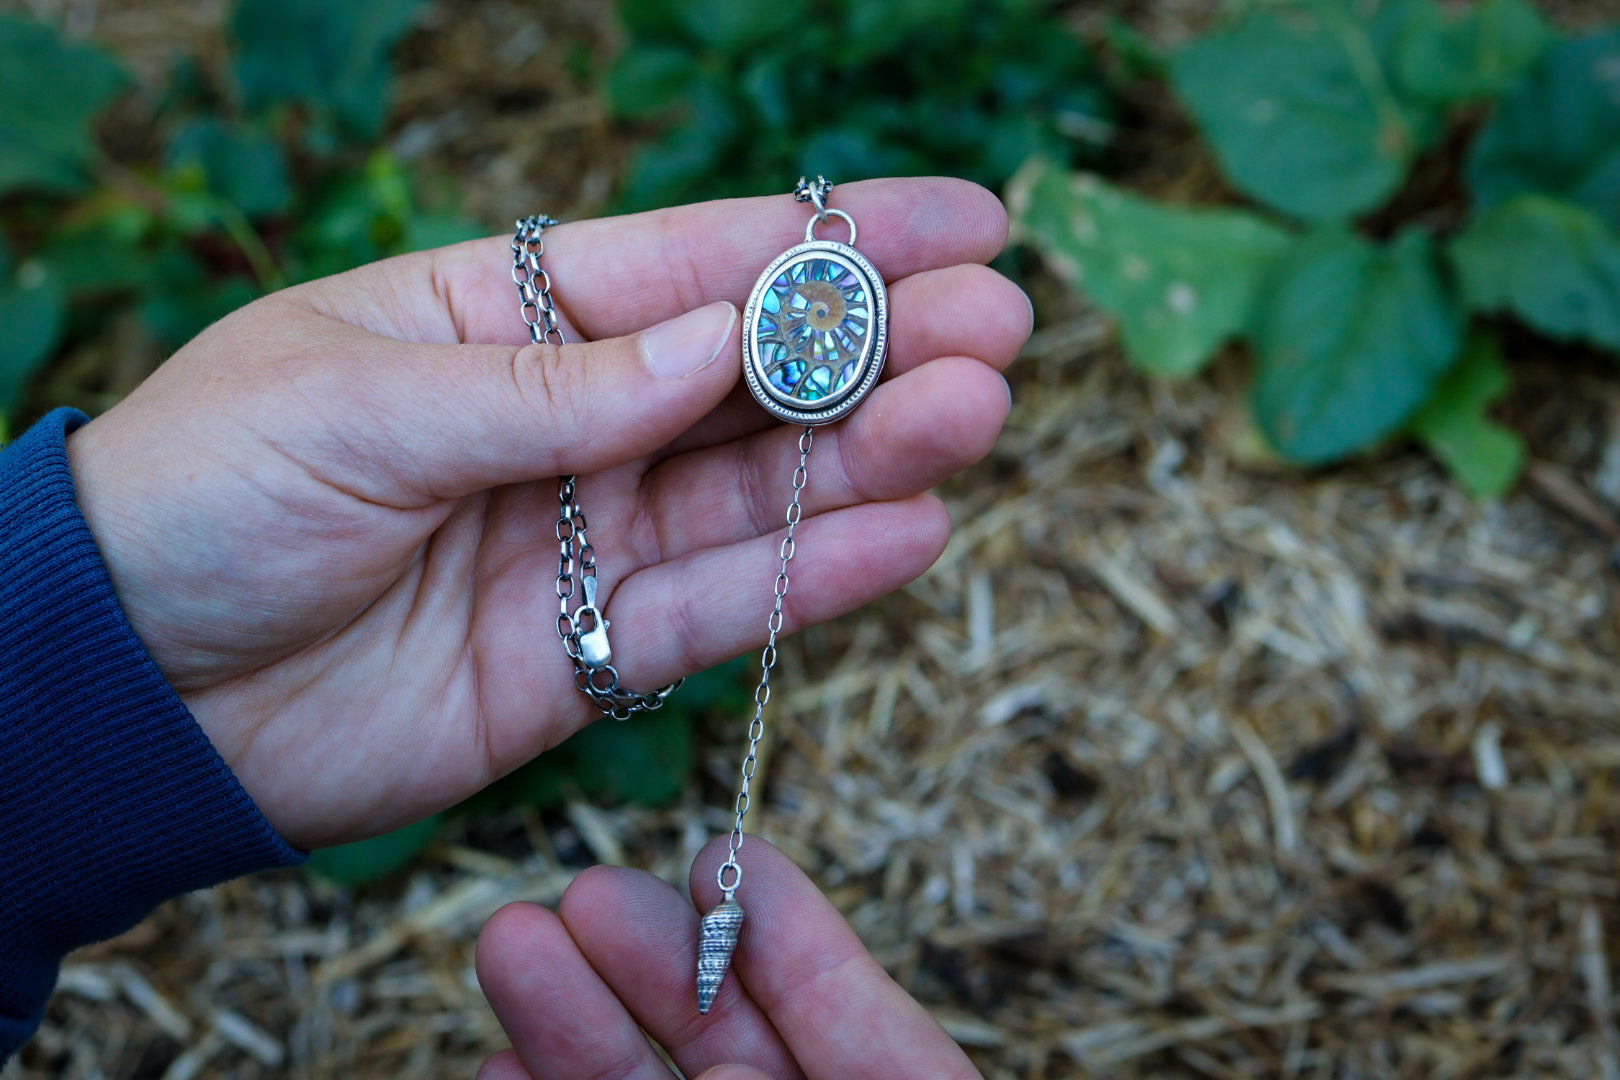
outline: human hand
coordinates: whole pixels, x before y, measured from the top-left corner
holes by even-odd
[[[685,1076],[713,1080],[963,1080],[981,1076],[942,1028],[882,970],[842,917],[801,871],[773,847],[750,836],[744,849],[748,882],[739,898],[747,912],[733,966],[709,1015],[698,1014],[694,983],[699,917],[692,903],[649,873],[598,865],[577,876],[555,913],[528,902],[507,905],[494,915],[478,939],[477,970],[481,985],[514,1047],[487,1060],[477,1080],[572,1080],[608,1076],[630,1080],[668,1080],[670,1072],[647,1041],[648,1035],[666,1050]],[[693,864],[690,881],[697,908],[706,910],[721,899],[714,876],[726,853],[724,840],[711,843]]]
[[[649,689],[763,643],[797,433],[769,418],[740,385],[740,304],[765,263],[801,236],[807,211],[780,195],[562,225],[545,232],[546,265],[571,345],[529,345],[511,283],[508,239],[494,238],[389,260],[271,295],[223,319],[177,353],[129,397],[68,440],[80,501],[132,625],[270,822],[296,847],[324,846],[382,832],[453,803],[560,741],[593,716],[556,636],[556,475],[576,472],[624,683]],[[987,452],[1008,410],[1003,368],[1030,331],[1029,307],[1015,286],[983,266],[1005,243],[1006,215],[990,193],[959,180],[920,179],[841,184],[836,202],[859,219],[861,248],[891,283],[891,348],[884,382],[855,414],[817,435],[785,618],[788,632],[851,610],[921,574],[942,551],[950,523],[941,503],[924,491]]]

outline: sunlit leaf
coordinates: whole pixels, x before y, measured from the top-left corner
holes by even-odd
[[[1482,333],[1472,338],[1454,369],[1440,382],[1430,403],[1414,418],[1410,429],[1437,458],[1441,460],[1465,491],[1475,498],[1493,498],[1506,493],[1518,477],[1525,459],[1525,446],[1520,436],[1489,419],[1489,407],[1507,392],[1511,381],[1496,339]]]
[[[1185,375],[1198,370],[1222,344],[1249,326],[1260,287],[1272,265],[1290,248],[1290,234],[1255,215],[1233,210],[1194,210],[1169,207],[1119,190],[1088,174],[1075,174],[1035,161],[1010,183],[1008,197],[1017,235],[1040,249],[1058,272],[1119,320],[1127,352],[1135,365],[1158,374]]]
[[[1171,74],[1177,96],[1196,119],[1231,182],[1245,193],[1286,214],[1313,221],[1343,221],[1378,206],[1396,190],[1416,154],[1435,132],[1436,116],[1397,94],[1384,67],[1383,47],[1398,37],[1391,28],[1410,4],[1383,0],[1374,19],[1359,19],[1346,8],[1331,3],[1305,4],[1250,14],[1226,28],[1194,40],[1171,59]]]

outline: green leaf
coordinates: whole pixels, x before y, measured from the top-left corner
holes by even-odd
[[[1399,41],[1396,66],[1403,89],[1417,97],[1447,105],[1492,98],[1503,92],[1519,75],[1529,68],[1553,41],[1556,35],[1529,0],[1482,0],[1476,6],[1452,13],[1437,7],[1426,7]]]
[[[1153,373],[1176,376],[1196,372],[1226,341],[1249,326],[1259,289],[1271,266],[1290,248],[1289,234],[1252,214],[1229,210],[1189,210],[1160,205],[1109,186],[1090,174],[1071,174],[1037,160],[1020,172],[1008,186],[1008,200],[1017,235],[1035,245],[1064,277],[1119,319],[1128,353],[1134,364]]]
[[[67,41],[51,27],[24,17],[0,15],[0,195],[22,188],[71,193],[84,187],[86,168],[96,160],[97,150],[93,137],[93,121],[127,84],[123,70],[113,57],[97,47]]]
[[[1399,187],[1415,155],[1437,128],[1434,114],[1397,96],[1384,69],[1381,49],[1411,5],[1384,0],[1374,20],[1359,19],[1342,5],[1319,3],[1251,14],[1226,29],[1192,42],[1173,57],[1170,69],[1176,93],[1195,118],[1234,186],[1279,211],[1310,221],[1343,221],[1378,206]]]
[[[307,863],[309,869],[320,876],[342,884],[361,884],[380,879],[404,867],[431,844],[439,828],[441,816],[436,815],[382,835],[353,843],[317,850],[311,853]]]
[[[208,117],[190,121],[179,128],[169,146],[169,164],[174,168],[199,170],[207,191],[233,204],[245,217],[258,218],[279,214],[287,208],[291,194],[280,146],[265,133],[231,126],[216,118]]]
[[[1546,336],[1565,341],[1582,341],[1620,353],[1620,237],[1591,212],[1573,204],[1541,195],[1521,195],[1477,220],[1452,242],[1449,254],[1469,308],[1483,312],[1509,311]]]
[[[1474,498],[1494,498],[1506,493],[1518,478],[1525,459],[1525,445],[1517,434],[1488,419],[1488,408],[1505,394],[1511,383],[1495,337],[1481,333],[1472,337],[1459,362],[1441,382],[1431,402],[1414,418],[1410,430],[1444,464],[1466,492]]]
[[[33,260],[22,263],[16,274],[0,282],[0,416],[7,416],[15,410],[29,384],[59,343],[65,323],[66,299],[63,288],[43,262]]]
[[[665,112],[678,105],[693,76],[694,55],[686,50],[674,46],[638,45],[625,53],[608,71],[605,88],[605,98],[610,111],[620,118],[634,120],[643,119]]]
[[[252,111],[281,103],[296,103],[310,108],[318,118],[333,120],[362,138],[376,135],[389,107],[389,49],[409,29],[422,0],[239,0],[231,18],[231,32],[237,46],[234,69],[245,106]]]
[[[1262,297],[1254,335],[1256,374],[1253,398],[1256,417],[1267,436],[1286,459],[1305,465],[1333,463],[1370,446],[1401,427],[1431,396],[1435,386],[1452,365],[1461,346],[1462,317],[1442,282],[1432,244],[1425,234],[1410,231],[1385,249],[1345,231],[1327,228],[1304,239],[1278,263]]]
[[[1490,121],[1473,144],[1466,174],[1478,209],[1490,209],[1526,192],[1560,195],[1593,210],[1612,228],[1620,228],[1620,28],[1558,44],[1544,53],[1539,63],[1502,99]]]
[[[799,32],[799,26],[807,20],[807,0],[779,0],[735,2],[690,2],[675,5],[688,38],[706,47],[734,55],[768,44],[774,38]]]

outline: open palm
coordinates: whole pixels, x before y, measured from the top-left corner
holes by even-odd
[[[720,202],[548,229],[545,258],[568,339],[581,345],[529,346],[510,281],[508,241],[499,237],[386,261],[264,298],[208,329],[125,400],[68,440],[81,502],[134,627],[267,817],[293,845],[318,846],[381,832],[452,803],[563,739],[593,716],[556,637],[556,475],[578,473],[619,669],[627,684],[647,689],[761,644],[798,433],[771,420],[739,387],[739,305],[762,266],[801,235],[806,211],[779,197]],[[1029,332],[1029,308],[1015,287],[983,266],[1004,244],[1006,217],[992,195],[963,181],[881,180],[839,187],[835,201],[859,220],[861,247],[890,282],[892,346],[886,380],[852,418],[817,434],[786,615],[788,631],[848,611],[920,574],[941,552],[950,522],[926,489],[984,454],[1004,419],[1008,400],[999,374]],[[657,377],[672,356],[688,374]]]

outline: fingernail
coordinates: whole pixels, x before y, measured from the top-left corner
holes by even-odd
[[[1020,287],[1020,291],[1026,301],[1029,311],[1029,320],[1028,324],[1029,328],[1025,335],[1026,341],[1033,332],[1036,319],[1036,313],[1033,301],[1026,290]]]
[[[737,313],[734,304],[722,301],[691,311],[653,327],[640,335],[641,348],[647,364],[655,376],[664,379],[684,378],[701,370],[714,361],[728,341]]]

